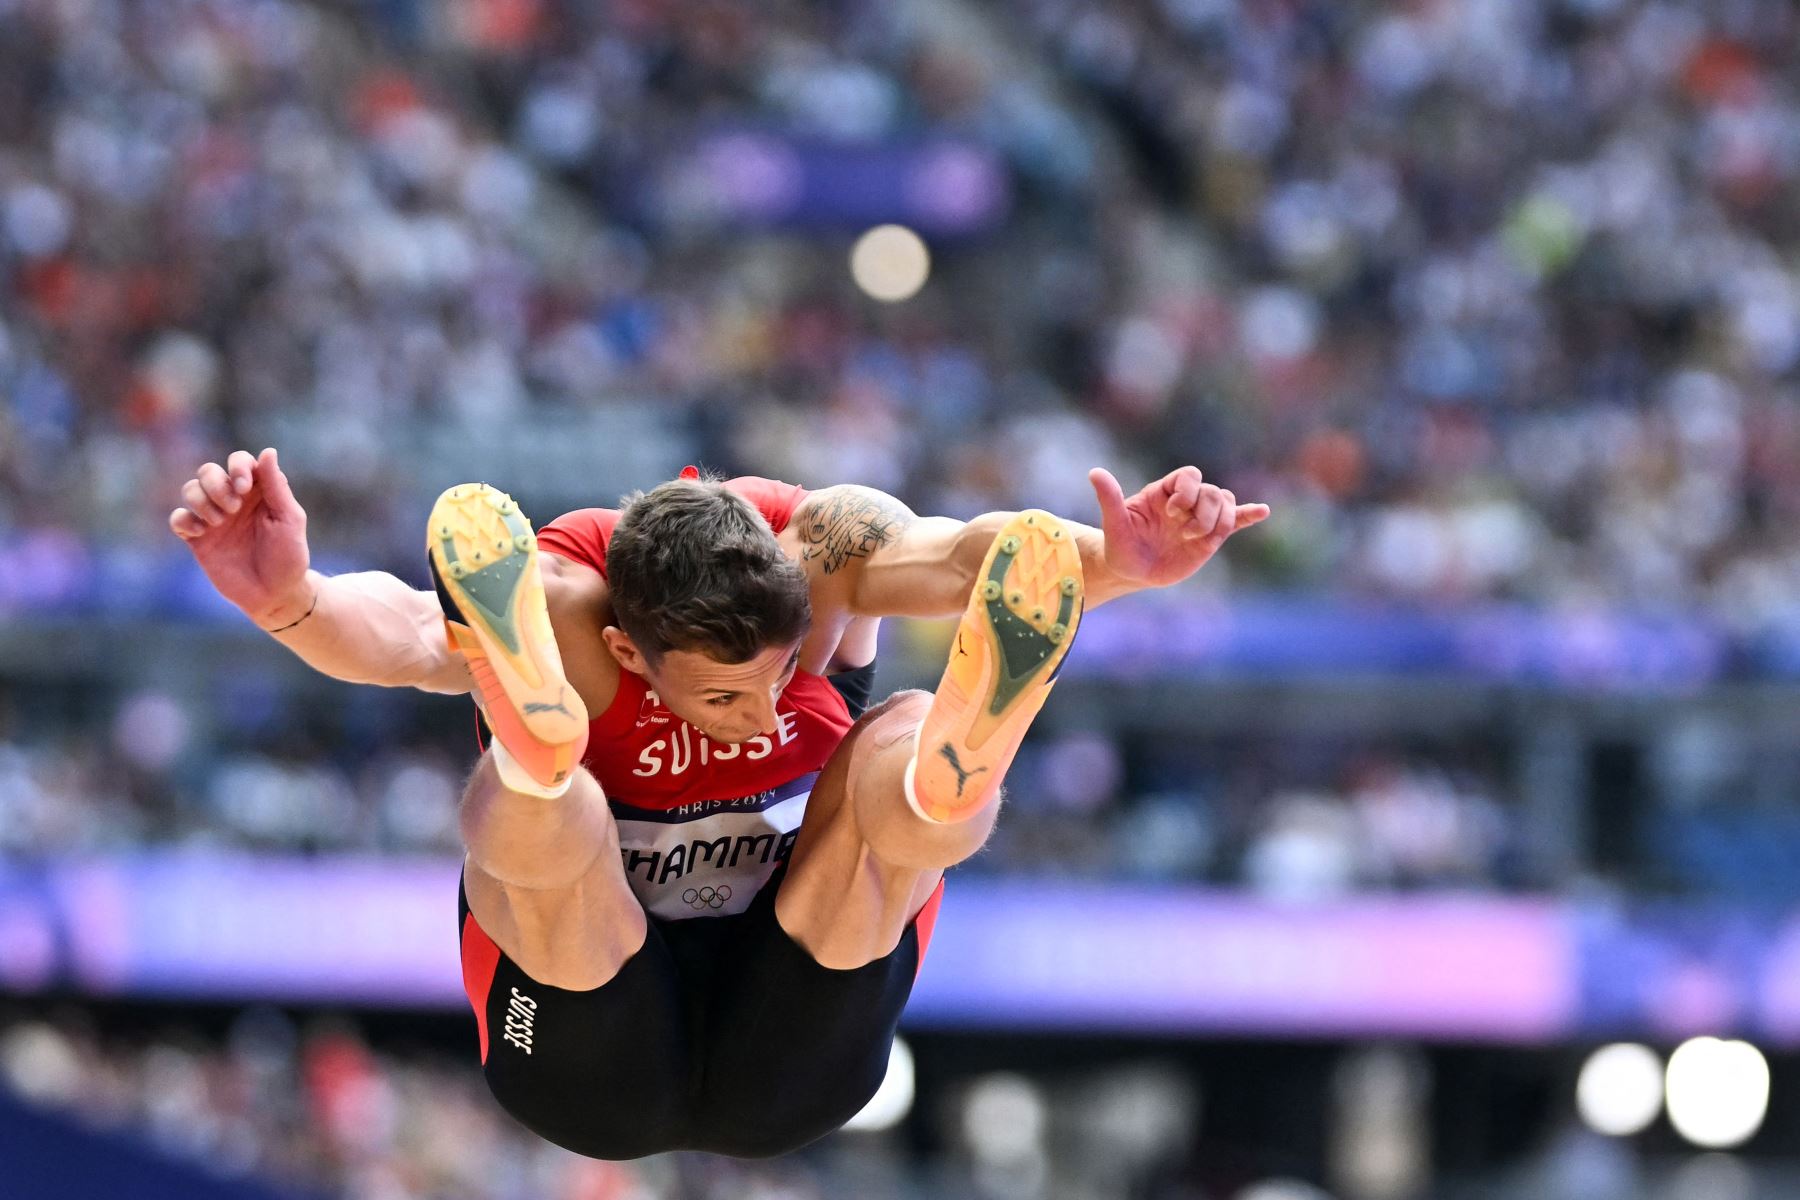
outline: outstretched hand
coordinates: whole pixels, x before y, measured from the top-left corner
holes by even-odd
[[[1127,499],[1117,479],[1104,468],[1095,468],[1088,474],[1101,506],[1106,565],[1121,581],[1139,587],[1163,587],[1186,579],[1208,561],[1232,534],[1260,523],[1271,514],[1268,504],[1239,504],[1231,491],[1204,482],[1200,469],[1187,465],[1154,482]]]
[[[310,559],[305,533],[306,515],[294,496],[273,447],[256,456],[241,450],[232,453],[224,466],[209,461],[181,489],[182,506],[172,510],[168,521],[172,532],[183,539],[216,589],[264,628],[277,628],[304,614],[309,599],[306,580]]]

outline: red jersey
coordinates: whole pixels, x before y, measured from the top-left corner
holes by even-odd
[[[662,705],[643,677],[621,669],[619,691],[609,708],[593,717],[583,763],[605,790],[618,827],[625,871],[646,911],[665,919],[742,912],[792,849],[816,775],[853,724],[846,701],[825,677],[798,670],[777,702],[778,730],[737,745],[714,743]],[[544,526],[538,534],[540,548],[605,573],[606,544],[619,517],[617,510],[590,508],[565,514]],[[807,494],[804,488],[758,477],[739,477],[725,485],[755,505],[778,534]]]

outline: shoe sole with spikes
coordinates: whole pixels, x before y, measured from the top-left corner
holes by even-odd
[[[967,607],[957,628],[950,660],[921,727],[917,752],[907,769],[907,783],[920,810],[931,819],[946,822],[963,819],[987,805],[1030,724],[1046,700],[1077,631],[1083,608],[1084,589],[1080,557],[1073,535],[1054,514],[1028,509],[1009,520],[989,547]]]
[[[580,760],[589,733],[586,708],[566,679],[548,615],[533,527],[510,496],[485,484],[462,484],[440,494],[428,522],[427,548],[431,574],[443,607],[448,644],[467,659],[490,728],[512,758],[536,781],[551,788],[562,783]]]

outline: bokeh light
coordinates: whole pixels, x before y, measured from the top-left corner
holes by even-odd
[[[874,299],[892,303],[910,299],[922,289],[930,274],[930,254],[923,240],[913,230],[898,225],[888,224],[872,228],[859,238],[852,251],[850,263],[853,278],[860,289]]]
[[[1711,1149],[1727,1149],[1746,1143],[1761,1126],[1768,1109],[1771,1073],[1761,1052],[1746,1042],[1704,1037],[1685,1042],[1670,1058],[1666,1078],[1666,1096],[1671,1122],[1680,1134],[1695,1145]]]
[[[1664,1066],[1657,1054],[1645,1046],[1634,1044],[1612,1044],[1596,1050],[1584,1064],[1577,1082],[1577,1107],[1584,1122],[1597,1132],[1614,1137],[1632,1136],[1653,1123],[1662,1106]]]
[[[914,1101],[916,1081],[913,1054],[904,1039],[896,1037],[891,1048],[887,1072],[878,1090],[861,1111],[844,1126],[845,1130],[875,1132],[892,1128],[903,1120],[911,1110]]]

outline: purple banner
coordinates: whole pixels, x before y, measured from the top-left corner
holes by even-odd
[[[1359,603],[1304,596],[1238,594],[1230,604],[1160,596],[1132,597],[1083,622],[1080,652],[1069,657],[1068,675],[1119,678],[1313,677],[1352,674],[1453,677],[1569,687],[1695,686],[1721,679],[1731,648],[1726,636],[1700,614],[1661,616],[1598,610],[1564,612],[1505,605],[1431,609],[1391,603]]]
[[[38,892],[49,896],[59,928],[51,941],[65,947],[62,969],[74,985],[89,992],[182,996],[264,997],[365,1003],[440,1004],[461,1001],[456,930],[458,867],[455,861],[342,858],[323,861],[210,855],[147,856],[129,860],[74,864],[48,871]]]
[[[1551,905],[1478,899],[1370,900],[1319,907],[1285,907],[1214,894],[1099,886],[1048,888],[972,883],[947,889],[942,921],[908,1013],[914,1023],[1289,1035],[1379,1035],[1534,1042],[1568,1031],[1576,1018],[1575,958],[1566,923]]]
[[[1530,903],[1474,900],[1374,901],[1324,908],[1280,908],[1211,893],[953,880],[908,1017],[916,1024],[1288,1035],[1357,1034],[1534,1041],[1564,1033],[1575,1020],[1577,974],[1564,921],[1553,908]],[[65,984],[89,993],[459,1007],[463,1002],[455,928],[457,869],[455,862],[360,859],[308,860],[175,854],[81,863],[0,867],[0,986],[20,992]]]
[[[915,1026],[1283,1037],[1389,1037],[1538,1043],[1620,1034],[1668,1041],[1698,1033],[1742,1033],[1774,1046],[1800,1046],[1800,915],[1670,904],[1629,906],[1465,896],[1359,898],[1315,906],[1277,905],[1218,891],[953,878],[907,1018]],[[168,852],[107,860],[0,863],[0,989],[21,994],[64,987],[91,994],[456,1008],[463,1005],[455,919],[458,869],[455,860],[341,858],[321,860]]]
[[[940,137],[902,143],[862,143],[799,138],[771,130],[742,128],[718,131],[675,155],[645,188],[644,215],[651,220],[724,225],[861,229],[883,222],[900,222],[937,237],[967,236],[991,230],[1005,220],[1011,206],[1011,185],[1003,165],[990,149],[975,143]]]

